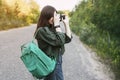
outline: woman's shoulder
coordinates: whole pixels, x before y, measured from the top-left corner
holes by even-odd
[[[50,34],[52,32],[49,27],[40,27],[39,30],[40,33],[46,33]]]
[[[48,30],[48,27],[42,27],[38,28],[39,30],[40,31]]]
[[[37,31],[42,32],[50,30],[47,28],[49,27],[41,27],[37,29],[39,30]]]

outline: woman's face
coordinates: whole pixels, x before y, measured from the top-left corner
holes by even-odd
[[[51,17],[49,20],[49,24],[52,24],[53,26],[54,22],[54,17]],[[55,10],[54,15],[55,17],[57,14]]]

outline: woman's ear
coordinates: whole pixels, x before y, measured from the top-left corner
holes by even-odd
[[[54,23],[54,18],[52,16],[49,20],[49,23],[52,24]]]

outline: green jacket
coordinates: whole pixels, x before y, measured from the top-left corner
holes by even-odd
[[[36,37],[38,44],[39,48],[43,50],[42,51],[46,53],[48,56],[57,58],[57,57],[59,53],[63,54],[65,50],[64,45],[65,43],[69,43],[71,40],[65,33],[57,32],[56,33],[55,28],[47,27],[40,27],[40,28],[36,36]]]

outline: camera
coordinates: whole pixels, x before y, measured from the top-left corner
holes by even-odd
[[[60,18],[59,16],[60,20],[61,21],[65,19],[65,14],[60,14]]]

